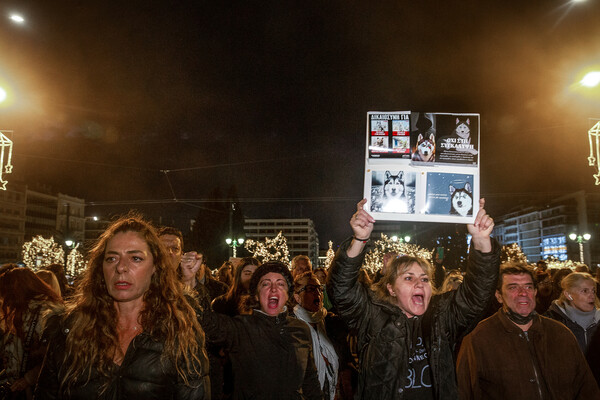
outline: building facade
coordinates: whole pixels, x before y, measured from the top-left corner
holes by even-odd
[[[33,237],[40,235],[46,238],[53,237],[55,241],[65,245],[65,240],[71,240],[75,243],[83,241],[85,229],[84,219],[85,203],[83,199],[61,194],[53,194],[49,188],[41,187],[32,188],[22,183],[12,181],[5,191],[0,191],[0,263],[18,262],[22,260],[22,248],[24,242],[31,241]]]
[[[530,262],[535,262],[551,256],[563,261],[569,260],[580,261],[580,249],[583,249],[583,260],[589,267],[596,267],[600,262],[600,254],[597,249],[596,243],[600,243],[600,195],[580,191],[557,198],[546,204],[535,207],[528,207],[497,217],[493,234],[502,245],[517,243]],[[590,240],[580,243],[576,240],[571,240],[569,236],[573,234],[580,236],[586,233],[591,235]]]
[[[25,238],[26,204],[26,186],[21,184],[16,184],[12,182],[7,186],[7,190],[0,190],[0,263],[6,263],[18,261],[21,257],[22,248]]]

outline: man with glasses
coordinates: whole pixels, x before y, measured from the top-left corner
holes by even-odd
[[[457,359],[457,375],[461,399],[596,399],[600,398],[600,391],[573,334],[563,325],[553,320],[539,315],[535,312],[536,300],[536,288],[533,270],[525,264],[508,262],[501,266],[496,295],[497,300],[502,306],[498,312],[482,322],[464,339]]]
[[[309,271],[296,276],[294,283],[294,298],[297,304],[294,308],[294,313],[297,318],[305,322],[310,326],[313,345],[313,351],[320,384],[326,399],[334,400],[339,381],[338,399],[351,399],[353,395],[351,383],[351,376],[354,369],[351,362],[351,356],[347,340],[347,331],[341,319],[328,312],[323,305],[323,289],[316,275]]]

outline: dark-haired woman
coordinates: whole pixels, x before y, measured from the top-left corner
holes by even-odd
[[[259,260],[253,257],[246,257],[241,259],[235,270],[235,274],[233,282],[228,291],[228,292],[218,297],[213,301],[212,306],[213,311],[231,316],[239,315],[239,309],[242,298],[249,294],[249,286],[251,277],[260,264]]]
[[[208,377],[208,363],[204,347],[204,336],[189,298],[184,295],[184,289],[170,263],[168,254],[152,226],[137,216],[128,216],[115,221],[100,238],[92,252],[85,274],[64,314],[54,319],[57,328],[52,336],[36,392],[36,399],[198,399],[211,398]]]
[[[323,399],[314,361],[310,329],[305,323],[288,315],[287,306],[288,301],[293,292],[293,283],[291,274],[287,266],[281,262],[271,261],[259,266],[252,276],[249,288],[250,292],[244,305],[249,309],[249,314],[231,317],[206,310],[200,315],[202,325],[209,340],[225,342],[232,361],[235,379],[233,399]]]
[[[30,269],[16,267],[0,275],[0,296],[1,310],[0,327],[3,333],[0,351],[6,376],[1,383],[10,384],[10,389],[14,394],[13,398],[28,399],[32,398],[33,392],[46,350],[46,345],[42,340],[43,318],[50,310],[55,310],[60,306],[61,300],[59,296]]]

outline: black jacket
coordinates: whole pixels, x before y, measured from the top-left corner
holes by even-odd
[[[233,399],[323,399],[313,356],[310,329],[304,322],[289,316],[285,312],[273,317],[257,311],[250,315],[239,315],[234,318],[208,310],[199,314],[200,321],[209,340],[217,340],[224,341],[232,362],[235,380]]]
[[[365,256],[365,252],[354,258],[349,258],[346,253],[350,240],[342,244],[332,264],[327,287],[331,298],[339,313],[346,321],[351,329],[356,329],[358,333],[359,363],[359,383],[357,399],[404,399],[403,393],[409,376],[408,348],[412,339],[407,318],[400,308],[377,298],[373,292],[357,281],[359,270]],[[476,325],[495,290],[499,267],[499,247],[494,240],[492,252],[484,254],[474,250],[470,253],[468,270],[463,283],[458,290],[439,295],[432,296],[427,310],[421,318],[422,335],[431,368],[432,384],[436,399],[456,399],[458,395],[453,355],[456,343]]]
[[[174,367],[170,362],[161,359],[163,344],[144,331],[133,339],[128,348],[121,366],[116,367],[109,379],[108,389],[102,394],[101,386],[106,382],[106,378],[100,375],[93,369],[90,381],[72,388],[68,394],[63,392],[58,388],[64,373],[62,365],[65,352],[66,338],[70,329],[61,325],[59,331],[53,334],[49,344],[49,349],[46,355],[35,393],[35,400],[68,399],[79,400],[100,399],[104,400],[147,399],[197,400],[210,399],[210,386],[208,378],[208,371],[203,371],[203,376],[189,377],[189,386],[185,385]]]
[[[567,316],[562,308],[554,300],[544,316],[551,318],[560,322],[573,332],[583,353],[586,354],[592,337],[598,332],[600,333],[598,329],[600,326],[600,322],[598,322],[600,314],[600,311],[596,311],[596,322],[594,323],[586,329],[585,329],[576,322],[572,320]]]

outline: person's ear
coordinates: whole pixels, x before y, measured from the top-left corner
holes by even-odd
[[[386,286],[390,295],[393,297],[396,297],[396,294],[391,284],[387,284]]]
[[[296,303],[300,304],[301,302],[301,300],[300,302],[301,298],[299,294],[295,293],[294,292],[293,296],[296,302]]]
[[[496,290],[495,294],[497,301],[501,304],[503,304],[502,296],[499,290]]]

